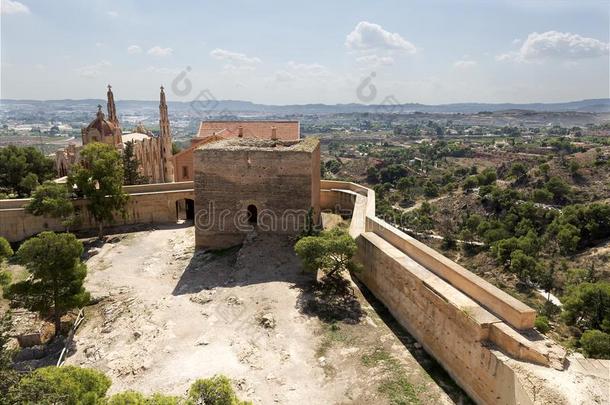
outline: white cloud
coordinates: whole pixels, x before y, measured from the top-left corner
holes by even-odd
[[[138,54],[142,52],[142,48],[140,46],[136,45],[131,45],[127,48],[127,52],[130,54]]]
[[[100,48],[104,46],[104,43],[102,42],[96,42],[95,45],[96,47]]]
[[[150,55],[161,57],[169,56],[173,54],[173,49],[168,47],[169,48],[163,48],[159,46],[155,46],[151,48],[146,52]]]
[[[29,8],[25,5],[19,1],[7,0],[0,0],[0,14],[29,14],[30,12]]]
[[[216,48],[210,52],[210,56],[218,60],[229,62],[232,66],[236,67],[243,66],[253,66],[261,63],[261,59],[257,57],[250,57],[242,53],[234,52],[218,48]]]
[[[453,66],[456,68],[461,69],[465,69],[472,68],[477,66],[477,62],[473,60],[459,60],[455,62],[454,62]]]
[[[513,60],[520,62],[537,62],[551,59],[556,60],[574,61],[579,59],[592,58],[608,55],[610,48],[610,44],[594,38],[585,37],[575,34],[564,32],[552,31],[548,31],[543,33],[532,32],[523,43],[519,50],[498,55],[495,59],[500,61]]]
[[[77,73],[81,76],[87,78],[94,78],[100,75],[102,71],[106,68],[111,66],[110,62],[104,60],[92,65],[84,66],[76,69]]]
[[[107,11],[106,14],[112,18],[115,18],[119,16],[118,12],[114,11],[110,10],[112,11]]]
[[[345,43],[346,47],[352,50],[389,50],[400,51],[412,54],[417,51],[416,46],[397,33],[392,33],[383,29],[380,25],[361,20],[356,26],[353,31],[347,35]]]
[[[380,56],[374,54],[370,55],[366,55],[356,58],[356,61],[365,65],[369,68],[387,65],[392,65],[394,62],[394,58],[390,56]]]

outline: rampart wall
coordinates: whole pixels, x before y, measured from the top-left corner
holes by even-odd
[[[167,183],[125,186],[124,191],[131,195],[125,211],[125,216],[116,215],[112,225],[148,224],[175,223],[177,218],[176,201],[187,199],[194,199],[193,182],[184,182],[180,183]],[[0,235],[6,238],[11,242],[18,242],[45,230],[61,231],[65,229],[59,220],[32,215],[27,213],[24,208],[30,199],[11,199],[9,200],[0,200]],[[74,200],[74,205],[79,214],[81,220],[79,225],[73,227],[72,230],[80,230],[95,229],[96,225],[86,206],[86,200]]]
[[[321,208],[352,214],[349,231],[359,246],[358,257],[364,268],[356,276],[389,310],[392,314],[447,371],[462,388],[479,404],[533,404],[534,401],[524,389],[519,377],[510,366],[509,359],[530,362],[545,366],[558,366],[554,352],[546,346],[547,341],[533,330],[535,311],[432,249],[376,217],[374,191],[356,184],[322,180],[321,191]]]

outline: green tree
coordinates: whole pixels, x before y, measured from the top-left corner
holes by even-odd
[[[34,215],[56,218],[61,220],[67,231],[76,221],[74,214],[74,207],[70,198],[70,194],[66,185],[48,181],[37,187],[30,201],[26,207],[26,211]]]
[[[542,268],[539,262],[533,257],[526,254],[521,250],[516,250],[511,253],[509,270],[518,276],[521,281],[528,283],[538,278]]]
[[[334,174],[336,174],[340,171],[341,167],[341,163],[337,160],[333,159],[326,162],[325,163],[325,169],[330,172]]]
[[[575,253],[578,247],[580,239],[580,230],[571,224],[565,224],[560,227],[556,235],[556,240],[560,250],[561,254],[567,255]]]
[[[610,334],[602,332],[598,330],[589,330],[584,332],[579,341],[585,355],[588,357],[603,359],[610,359]]]
[[[12,256],[14,253],[9,243],[5,238],[0,236],[0,288],[4,288],[9,285],[12,278],[10,273],[5,269],[5,260]]]
[[[68,177],[68,185],[77,185],[77,192],[88,200],[88,209],[98,225],[99,237],[103,236],[104,223],[112,221],[114,213],[118,211],[123,211],[129,197],[122,189],[123,177],[123,169],[118,152],[110,145],[94,142],[85,146],[81,152],[81,163],[76,166]]]
[[[526,166],[522,163],[515,163],[511,166],[510,173],[510,174],[516,178],[516,184],[523,184],[527,183],[527,175],[528,171],[527,166]]]
[[[10,145],[0,149],[0,190],[5,190],[9,193],[16,193],[26,197],[29,191],[27,188],[32,186],[31,178],[22,185],[22,181],[30,174],[36,175],[36,181],[43,181],[52,179],[55,175],[53,167],[54,163],[52,159],[48,158],[37,149],[33,147],[18,147],[14,145]]]
[[[554,176],[549,179],[545,185],[546,190],[553,194],[553,199],[556,203],[560,204],[564,203],[568,201],[571,193],[571,188],[565,181],[558,177]]]
[[[2,264],[4,260],[12,256],[14,253],[7,239],[1,236],[0,237],[0,265]]]
[[[28,173],[21,181],[19,184],[20,189],[21,189],[24,194],[29,195],[39,186],[38,177],[35,173]]]
[[[554,197],[553,193],[549,191],[546,189],[535,189],[532,194],[532,198],[535,202],[539,203],[543,203],[547,204],[552,202]]]
[[[242,401],[238,399],[231,385],[230,381],[227,377],[220,375],[215,375],[214,377],[205,379],[196,380],[191,386],[189,390],[188,397],[189,402],[193,404],[218,405],[247,405],[251,402]]]
[[[599,282],[595,283],[583,283],[571,289],[567,295],[562,300],[564,312],[563,315],[568,325],[574,325],[586,329],[595,329],[610,332],[610,283],[606,282]]]
[[[367,168],[367,182],[370,184],[377,184],[379,181],[379,171],[376,167],[372,166],[371,166]]]
[[[469,191],[479,186],[479,182],[477,176],[473,175],[467,177],[464,182],[462,186],[465,191]]]
[[[147,182],[145,177],[141,175],[139,171],[139,167],[140,163],[135,156],[134,151],[134,141],[129,141],[125,143],[125,147],[123,151],[122,161],[123,161],[124,180],[124,184],[127,185],[143,184]]]
[[[424,194],[425,196],[430,198],[437,197],[439,194],[439,189],[437,185],[429,179],[424,185]]]
[[[9,297],[21,305],[45,314],[51,311],[55,322],[56,336],[60,334],[61,325],[60,320],[62,315],[72,308],[81,307],[89,301],[89,294],[84,290],[83,283],[87,272],[86,265],[79,260],[83,252],[83,245],[72,233],[58,234],[52,232],[42,232],[38,236],[28,240],[22,244],[17,253],[18,258],[27,268],[31,275],[28,279],[12,285],[8,289]]]
[[[339,228],[335,228],[331,230],[322,232],[319,236],[306,237],[299,240],[295,246],[295,251],[300,258],[302,262],[304,270],[312,272],[323,271],[326,277],[330,281],[335,281],[341,277],[341,273],[345,271],[351,271],[356,269],[353,258],[357,248],[356,243],[345,230]]]
[[[52,405],[60,404],[71,405],[97,405],[102,400],[111,384],[110,379],[100,372],[95,370],[70,366],[62,367],[48,367],[36,369],[24,377],[14,386],[9,390],[9,399],[12,404],[29,404]]]
[[[495,183],[497,179],[497,174],[496,169],[492,168],[486,168],[480,173],[476,176],[478,181],[479,186],[480,185],[491,185]]]
[[[544,163],[539,166],[540,173],[544,176],[545,180],[548,180],[548,176],[550,171],[550,166],[548,163]]]

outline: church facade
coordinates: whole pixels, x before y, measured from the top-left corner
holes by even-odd
[[[161,87],[159,109],[160,117],[159,121],[160,135],[156,136],[139,124],[132,133],[123,133],[118,118],[112,88],[108,85],[107,98],[107,108],[108,116],[106,117],[102,110],[102,105],[98,106],[96,117],[88,126],[81,129],[82,146],[71,145],[56,152],[55,159],[55,166],[59,176],[66,176],[73,165],[78,164],[80,151],[84,145],[94,142],[101,142],[112,146],[122,153],[127,142],[133,142],[134,157],[138,160],[140,175],[150,183],[165,183],[174,181],[174,162],[172,154],[172,139],[166,99],[163,87]]]

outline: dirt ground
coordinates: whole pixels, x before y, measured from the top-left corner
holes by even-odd
[[[75,337],[75,345],[66,363],[101,369],[113,380],[112,392],[134,389],[149,393],[183,394],[195,379],[222,373],[232,379],[240,397],[258,404],[285,404],[301,402],[309,404],[468,403],[468,399],[411,338],[394,325],[375,303],[366,299],[357,287],[346,318],[332,323],[316,304],[311,275],[302,274],[290,240],[277,236],[251,235],[241,248],[205,253],[194,251],[194,228],[183,226],[119,235],[101,247],[98,254],[89,259],[86,286],[99,303],[86,309],[87,318]]]

